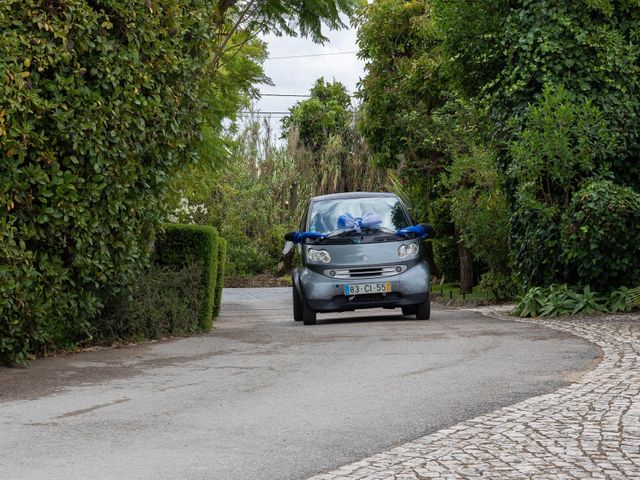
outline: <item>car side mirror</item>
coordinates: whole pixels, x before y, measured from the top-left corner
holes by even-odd
[[[293,242],[288,240],[286,242],[282,252],[285,257],[291,252],[294,246],[294,244]]]
[[[289,232],[284,235],[284,239],[287,241],[289,241],[293,242],[297,232],[293,231],[295,232]]]

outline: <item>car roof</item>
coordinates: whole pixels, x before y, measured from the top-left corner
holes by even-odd
[[[318,196],[312,198],[312,202],[339,199],[361,198],[382,197],[397,197],[395,194],[387,192],[344,192],[342,193],[337,193]]]

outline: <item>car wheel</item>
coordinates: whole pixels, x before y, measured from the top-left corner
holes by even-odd
[[[417,306],[415,305],[411,305],[407,306],[403,306],[401,307],[402,311],[402,313],[404,316],[415,315],[417,311]]]
[[[298,322],[303,320],[302,301],[294,285],[292,288],[293,296],[293,312],[294,320]]]
[[[428,293],[425,301],[421,303],[416,306],[416,319],[421,320],[428,320],[430,317],[430,293]]]
[[[302,307],[302,319],[304,325],[316,325],[316,312],[310,308],[304,300],[305,299],[301,299]]]

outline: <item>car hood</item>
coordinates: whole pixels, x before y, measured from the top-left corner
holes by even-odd
[[[407,260],[411,260],[416,258],[416,256],[401,259],[397,254],[398,247],[403,243],[408,244],[412,242],[409,240],[402,240],[393,242],[367,243],[360,244],[320,245],[304,245],[305,251],[311,248],[318,250],[322,249],[327,251],[331,256],[331,263],[319,265],[325,267],[348,267],[386,264],[403,263]]]

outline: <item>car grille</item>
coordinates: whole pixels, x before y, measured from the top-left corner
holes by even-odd
[[[407,270],[407,265],[392,265],[390,266],[377,266],[357,267],[346,269],[329,269],[324,271],[324,275],[337,279],[353,279],[366,278],[387,277],[399,274]]]
[[[341,296],[334,297],[334,303],[342,305],[349,305],[369,303],[390,303],[398,301],[401,297],[399,293],[395,292],[392,292],[385,295],[381,293],[365,294],[356,295],[351,297]]]
[[[363,294],[352,297],[354,298],[350,301],[353,303],[370,302],[384,301],[386,298],[386,296],[382,294],[378,293],[374,294]]]

